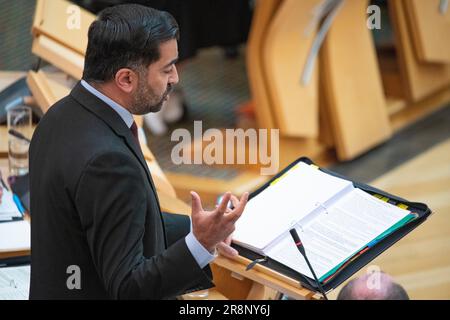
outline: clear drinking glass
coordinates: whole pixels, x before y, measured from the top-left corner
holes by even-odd
[[[28,173],[29,159],[28,155],[29,145],[32,134],[32,112],[30,107],[26,106],[17,106],[7,111],[8,146],[8,153],[10,174],[18,176]]]

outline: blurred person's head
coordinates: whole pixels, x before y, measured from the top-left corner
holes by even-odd
[[[88,34],[88,44],[86,52],[83,79],[101,91],[134,114],[145,114],[149,112],[157,112],[168,98],[173,87],[179,80],[175,64],[178,58],[178,50],[177,41],[179,37],[178,24],[172,16],[166,12],[135,4],[126,4],[107,8],[100,12],[96,20],[91,24]]]
[[[409,300],[409,296],[403,287],[396,283],[394,281],[390,276],[383,272],[374,272],[352,280],[345,285],[341,290],[337,298],[339,300]]]

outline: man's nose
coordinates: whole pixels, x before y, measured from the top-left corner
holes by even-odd
[[[177,84],[179,82],[179,78],[177,70],[176,65],[174,65],[173,72],[170,78],[169,77],[169,82],[172,84]]]

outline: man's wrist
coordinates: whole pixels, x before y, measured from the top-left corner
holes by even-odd
[[[205,267],[205,266],[213,260],[214,260],[216,256],[216,252],[210,252],[200,243],[192,231],[186,236],[185,240],[188,247],[197,262],[201,268]]]
[[[208,252],[212,254],[216,249],[216,246],[212,246],[209,244],[196,234],[195,233],[193,230],[192,233],[195,238],[204,249],[208,251]]]

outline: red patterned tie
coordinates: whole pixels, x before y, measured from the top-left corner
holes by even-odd
[[[134,121],[130,128],[131,131],[133,135],[136,140],[137,144],[140,145],[139,140],[137,128],[137,126],[135,122]]]

